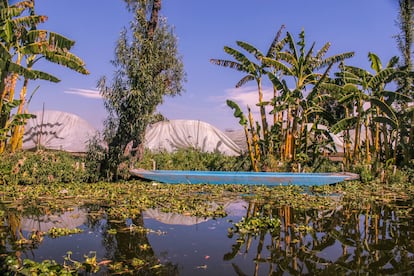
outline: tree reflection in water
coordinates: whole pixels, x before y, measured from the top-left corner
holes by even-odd
[[[89,218],[89,227],[93,229],[101,228],[102,236],[102,242],[106,252],[105,259],[114,260],[114,265],[119,264],[119,268],[118,273],[125,274],[154,275],[178,275],[178,266],[168,263],[159,266],[159,261],[147,238],[148,233],[144,227],[142,212],[134,218],[127,219],[127,222],[104,216],[105,217],[97,216],[98,219]],[[115,229],[116,233],[111,233],[110,229]],[[123,266],[125,270],[122,272]],[[94,206],[98,208],[99,206]]]
[[[412,202],[401,202],[397,205],[369,204],[362,208],[355,207],[354,201],[350,200],[343,202],[334,209],[330,210],[318,209],[309,209],[303,210],[285,205],[281,206],[276,203],[266,202],[266,204],[251,200],[243,221],[247,223],[247,218],[258,217],[257,231],[252,231],[250,226],[242,223],[235,223],[230,232],[230,237],[236,236],[236,243],[232,247],[232,251],[224,255],[224,260],[231,261],[235,272],[239,275],[250,275],[252,274],[241,270],[237,263],[239,256],[253,251],[255,255],[255,264],[254,275],[282,275],[286,273],[293,275],[314,274],[357,274],[388,275],[392,274],[405,275],[412,275],[414,268],[414,227],[412,221],[413,213]],[[268,217],[280,219],[280,226],[275,229],[262,221]]]

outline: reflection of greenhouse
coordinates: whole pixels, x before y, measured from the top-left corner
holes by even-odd
[[[82,225],[87,222],[87,213],[83,210],[78,208],[74,208],[73,210],[62,212],[64,213],[56,213],[54,214],[37,216],[33,215],[26,216],[21,219],[21,229],[28,232],[35,231],[48,232],[52,227],[59,228],[64,228],[73,229],[78,227]]]
[[[165,224],[180,225],[194,225],[205,222],[211,219],[207,217],[199,217],[167,212],[163,212],[158,209],[148,209],[143,212],[144,219],[154,219],[160,222]],[[246,212],[247,207],[248,203],[243,200],[233,200],[235,201],[230,201],[224,204],[224,208],[227,214],[231,216],[243,216]]]

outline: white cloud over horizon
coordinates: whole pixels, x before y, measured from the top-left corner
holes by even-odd
[[[258,102],[258,95],[257,86],[247,86],[239,88],[230,88],[225,90],[225,95],[223,96],[211,97],[211,101],[220,102],[222,106],[231,109],[227,106],[226,101],[227,99],[231,100],[238,104],[243,111],[247,118],[247,106],[251,107],[251,111],[255,120],[259,120],[260,116],[260,110],[256,105]],[[263,97],[263,101],[270,101],[273,96],[273,89],[270,87],[262,87]]]
[[[77,95],[82,97],[94,99],[102,99],[102,97],[99,92],[98,90],[88,89],[71,88],[71,89],[64,91],[64,93]]]
[[[257,87],[255,86],[245,86],[247,87],[237,88],[231,88],[226,90],[226,99],[229,99],[234,101],[242,108],[246,108],[246,106],[253,108],[259,101]],[[262,89],[263,95],[263,100],[266,101],[270,101],[273,96],[273,92],[272,88],[267,87],[263,87]]]

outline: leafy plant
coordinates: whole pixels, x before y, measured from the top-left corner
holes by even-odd
[[[0,161],[0,174],[1,172],[0,184],[24,184],[28,185],[33,184],[41,184],[62,183],[81,181],[86,181],[88,176],[84,168],[84,159],[80,157],[76,157],[64,152],[44,151],[29,152],[5,153]]]
[[[148,150],[146,151],[142,160],[135,165],[137,167],[148,169],[181,170],[192,170],[225,171],[239,171],[246,170],[249,165],[245,156],[241,156],[237,157],[224,155],[218,152],[202,152],[197,149],[180,149],[175,152],[170,153],[166,152],[152,152]]]

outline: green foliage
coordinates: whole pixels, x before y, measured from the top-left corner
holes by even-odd
[[[116,68],[112,83],[107,85],[105,77],[100,80],[99,87],[105,101],[105,106],[109,114],[105,124],[105,130],[104,137],[109,147],[102,164],[105,177],[109,176],[117,179],[119,175],[119,166],[128,159],[138,159],[142,153],[145,129],[151,121],[158,105],[163,102],[163,97],[179,95],[183,89],[182,84],[185,78],[183,62],[178,53],[177,40],[172,29],[165,20],[158,17],[158,12],[161,7],[161,1],[153,6],[150,1],[140,1],[129,7],[135,9],[135,17],[130,26],[131,34],[126,31],[122,32],[116,47],[116,56],[113,62]],[[125,150],[130,143],[133,145],[127,155]],[[146,18],[150,15],[150,19]]]
[[[2,269],[0,268],[0,272],[2,271],[8,275],[63,275],[61,276],[68,275],[76,275],[76,270],[67,268],[62,265],[58,264],[55,260],[45,260],[41,262],[36,262],[29,259],[25,259],[22,265],[16,257],[8,256],[6,259]]]
[[[250,127],[249,131],[253,137],[253,143],[249,150],[252,156],[252,168],[264,170],[276,170],[268,160],[278,160],[284,163],[292,163],[315,161],[322,153],[322,145],[315,137],[320,136],[320,131],[316,126],[307,131],[307,124],[315,125],[332,123],[332,115],[321,106],[329,96],[320,89],[321,85],[328,81],[328,76],[333,64],[343,61],[353,56],[354,52],[348,52],[324,58],[330,46],[327,42],[320,50],[314,53],[314,44],[307,50],[306,46],[304,29],[299,35],[299,41],[295,42],[292,36],[288,31],[283,39],[279,39],[284,26],[282,26],[272,43],[267,54],[263,54],[252,45],[240,41],[236,44],[259,61],[258,65],[249,60],[247,56],[240,52],[229,47],[224,48],[225,52],[232,56],[236,61],[210,59],[213,64],[235,69],[247,74],[235,87],[240,87],[248,81],[256,80],[258,87],[258,100],[256,105],[260,108],[261,120],[254,122],[248,106],[249,115],[248,119]],[[268,77],[273,86],[274,93],[271,102],[263,101],[262,82],[264,76]],[[234,116],[239,119],[240,125],[247,126],[247,120],[238,106],[232,101],[226,102],[234,111]],[[273,124],[268,124],[268,114],[273,114]],[[322,144],[324,148],[330,141],[329,135],[326,136],[327,142]],[[295,87],[289,88],[288,82],[293,83]],[[270,112],[266,111],[266,107],[272,109]]]
[[[71,229],[65,228],[60,228],[52,227],[47,233],[51,238],[55,238],[68,235],[75,234],[83,232],[84,231],[78,228]]]
[[[88,148],[85,160],[85,167],[88,177],[88,182],[96,182],[101,180],[103,174],[101,171],[101,165],[105,158],[106,149],[102,144],[102,142],[99,136],[94,136],[88,143]]]
[[[5,151],[6,145],[10,144],[11,151],[15,151],[21,148],[21,142],[26,121],[31,115],[25,114],[27,110],[27,106],[30,101],[26,101],[26,93],[29,80],[35,80],[40,79],[55,82],[60,82],[58,78],[50,74],[34,69],[34,65],[40,60],[44,59],[83,74],[90,74],[85,67],[84,62],[70,51],[75,42],[64,37],[56,33],[44,30],[37,30],[39,24],[44,23],[48,17],[44,15],[37,15],[35,12],[35,1],[1,1],[0,24],[0,51],[1,55],[0,66],[0,154]],[[19,101],[11,107],[6,105],[16,102],[15,98],[17,81],[21,79],[23,81],[23,85],[19,94]],[[13,114],[12,109],[18,106],[17,111]]]
[[[202,152],[196,149],[180,149],[173,153],[163,152],[156,152],[146,151],[142,160],[136,164],[136,167],[147,169],[153,169],[155,164],[156,169],[173,170],[193,170],[226,171],[243,171],[248,169],[249,163],[246,157],[242,156],[237,157],[233,156],[226,156],[218,152]]]
[[[246,217],[242,217],[241,221],[234,224],[235,230],[229,228],[229,232],[233,231],[237,232],[241,234],[250,234],[257,235],[264,231],[264,232],[268,231],[271,233],[275,233],[280,227],[280,219],[269,216],[263,216],[261,213],[256,216]]]
[[[32,152],[22,151],[12,154],[4,153],[0,161],[0,184],[12,185],[13,184],[24,184],[28,185],[35,184],[49,184],[56,183],[81,182],[87,180],[88,176],[86,171],[84,169],[84,162],[83,158],[72,156],[68,153],[62,152],[42,151]]]

